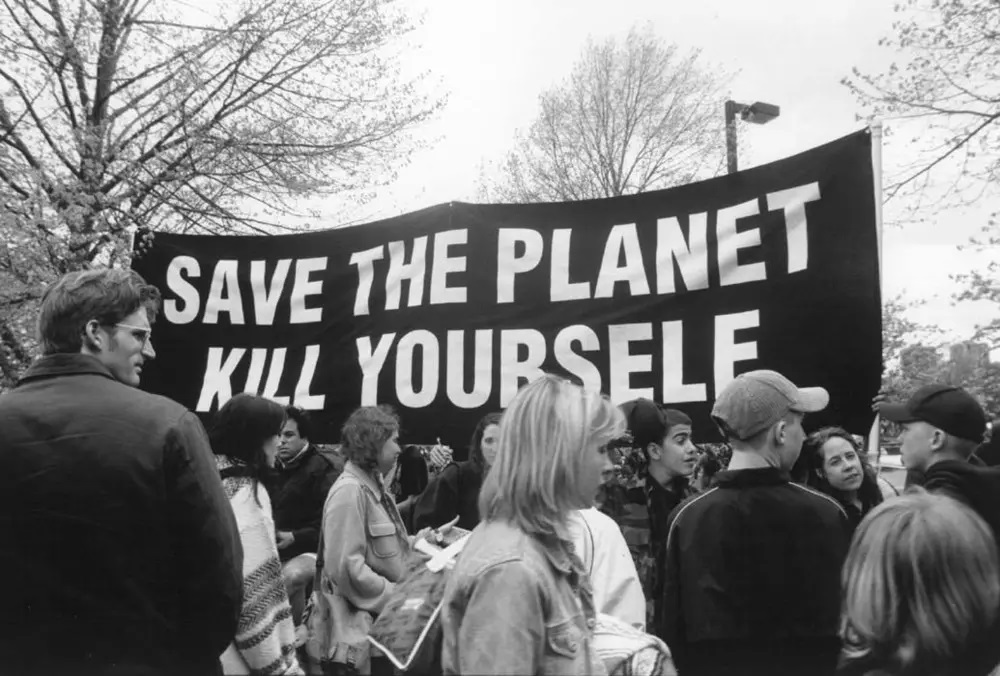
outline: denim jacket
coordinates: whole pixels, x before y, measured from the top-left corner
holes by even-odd
[[[579,560],[571,553],[572,545],[559,541],[545,542],[504,521],[483,522],[473,531],[448,580],[441,614],[443,635],[442,665],[445,674],[606,674],[604,666],[594,650],[593,637],[595,614],[590,584]]]

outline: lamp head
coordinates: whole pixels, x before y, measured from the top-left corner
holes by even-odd
[[[744,106],[740,113],[741,118],[744,122],[759,124],[765,124],[776,118],[780,115],[780,110],[779,106],[761,102],[756,102],[751,105]]]

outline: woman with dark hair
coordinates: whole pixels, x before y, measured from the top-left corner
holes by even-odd
[[[809,435],[803,445],[800,457],[792,473],[804,478],[806,484],[836,499],[846,511],[852,534],[866,514],[883,501],[883,494],[874,471],[869,465],[857,442],[849,432],[839,427],[825,427]]]
[[[243,548],[243,599],[237,633],[233,642],[221,658],[223,673],[303,674],[295,655],[295,633],[290,606],[281,572],[269,494],[261,483],[264,473],[274,465],[281,431],[285,418],[284,408],[272,400],[249,394],[238,394],[227,402],[219,412],[216,423],[210,434],[210,440],[225,491],[235,515]]]
[[[436,528],[448,523],[458,516],[457,527],[469,530],[473,529],[480,521],[478,505],[479,495],[483,480],[495,458],[501,413],[489,413],[480,420],[473,434],[468,448],[469,460],[448,464],[426,489],[414,507],[413,526],[416,531],[426,527]]]

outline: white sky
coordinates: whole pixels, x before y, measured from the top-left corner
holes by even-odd
[[[449,103],[436,120],[419,130],[429,147],[415,156],[393,185],[379,193],[360,216],[367,221],[454,200],[477,201],[476,187],[482,162],[500,159],[511,146],[516,129],[527,129],[536,113],[539,93],[566,77],[588,38],[623,36],[632,25],[650,23],[658,35],[685,48],[700,48],[706,61],[735,73],[730,96],[743,102],[764,101],[781,106],[781,117],[765,126],[741,126],[750,146],[740,158],[741,168],[764,163],[809,149],[862,127],[855,116],[863,111],[840,81],[855,65],[870,73],[888,64],[892,57],[876,43],[891,31],[894,0],[837,0],[833,2],[804,2],[800,0],[701,0],[681,3],[649,0],[403,0],[425,19],[413,38],[405,67],[429,72],[443,91],[450,92]],[[957,288],[948,276],[982,263],[983,257],[956,249],[978,231],[984,212],[1000,209],[1000,203],[982,205],[975,213],[946,213],[928,222],[887,229],[884,236],[884,297],[903,292],[911,299],[928,299],[927,305],[911,314],[913,319],[939,325],[949,338],[968,337],[977,323],[984,323],[997,308],[982,304],[951,305],[951,295]],[[906,145],[889,141],[883,152],[887,169]],[[330,203],[327,212],[346,213]],[[891,217],[899,207],[888,206],[886,214]],[[887,126],[908,123],[888,121]]]

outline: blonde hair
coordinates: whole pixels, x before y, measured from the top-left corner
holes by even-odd
[[[506,520],[530,534],[568,539],[567,518],[571,510],[589,507],[594,498],[581,483],[581,473],[586,461],[586,453],[594,452],[625,433],[624,415],[601,394],[587,391],[555,376],[545,375],[522,388],[505,411],[500,422],[497,456],[481,490],[479,508],[484,521]]]
[[[841,626],[845,660],[863,661],[894,674],[959,673],[962,665],[993,631],[1000,597],[997,544],[987,524],[970,508],[950,498],[917,489],[879,505],[862,521],[855,535],[843,571],[843,616]]]

